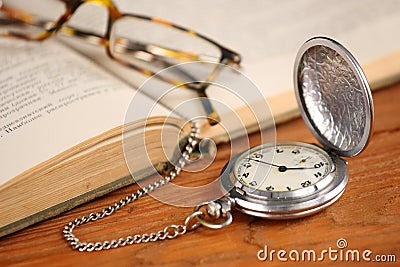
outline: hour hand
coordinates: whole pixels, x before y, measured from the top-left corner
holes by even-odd
[[[287,170],[294,170],[309,169],[315,169],[314,165],[313,167],[286,167]]]

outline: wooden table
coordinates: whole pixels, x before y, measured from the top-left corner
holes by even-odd
[[[181,266],[202,265],[213,266],[288,265],[297,263],[287,257],[293,249],[300,253],[300,259],[304,250],[314,250],[319,258],[323,250],[338,250],[337,241],[342,238],[347,241],[347,247],[340,251],[359,250],[361,257],[364,250],[370,250],[373,254],[367,255],[372,260],[377,255],[385,255],[387,260],[391,255],[395,255],[397,264],[400,260],[400,84],[374,93],[375,109],[375,123],[374,134],[368,148],[357,157],[348,159],[350,178],[345,193],[338,202],[314,216],[293,220],[273,221],[260,219],[234,212],[234,222],[229,226],[220,230],[201,228],[172,240],[130,246],[102,252],[82,253],[72,250],[63,239],[62,229],[65,224],[76,217],[100,210],[136,190],[136,185],[129,186],[67,212],[59,216],[0,239],[0,266],[16,265],[21,266],[129,266],[144,265]],[[179,208],[163,204],[149,197],[145,197],[102,221],[86,225],[76,229],[77,236],[92,241],[117,238],[121,236],[160,230],[170,223],[180,224],[190,213],[192,208]],[[215,163],[200,175],[184,173],[176,182],[187,185],[206,183],[216,178],[229,156],[229,145],[220,145]],[[278,140],[285,140],[311,142],[315,140],[300,118],[277,127]],[[267,245],[269,250],[285,250],[288,262],[279,261],[275,252],[272,262],[269,258],[263,262],[257,259],[257,255]],[[340,259],[335,261],[329,260],[329,255],[325,254],[324,264],[348,264]],[[251,145],[258,145],[258,135],[251,135]],[[396,263],[374,263],[368,265],[395,266]]]

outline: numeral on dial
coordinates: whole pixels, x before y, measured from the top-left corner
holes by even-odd
[[[272,191],[275,189],[273,186],[269,186],[265,188],[267,189],[265,190]]]
[[[242,166],[244,166],[246,168],[250,168],[252,166],[251,163],[247,162],[243,163]]]
[[[317,178],[322,177],[322,173],[318,172],[313,174],[315,175],[314,176]]]
[[[303,188],[311,185],[311,181],[309,180],[306,181],[302,183],[301,184],[301,185]]]
[[[255,153],[251,155],[250,158],[254,158],[259,159],[263,158],[263,154],[259,153]]]
[[[316,164],[315,163],[314,168],[319,168],[325,165],[323,164],[325,163],[321,162]]]

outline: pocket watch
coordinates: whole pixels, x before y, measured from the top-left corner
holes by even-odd
[[[294,83],[296,98],[304,121],[321,145],[296,142],[287,142],[269,143],[258,146],[245,151],[228,162],[221,174],[220,179],[223,189],[227,190],[230,201],[238,210],[254,216],[275,219],[296,218],[316,213],[335,202],[344,192],[348,179],[347,162],[341,157],[351,157],[360,153],[366,146],[370,137],[373,120],[373,106],[371,92],[361,68],[353,56],[342,45],[331,39],[323,37],[317,37],[309,40],[301,47],[295,60],[294,77]]]
[[[233,158],[225,165],[220,176],[220,184],[227,196],[217,200],[200,203],[186,219],[184,224],[171,224],[160,231],[147,234],[138,234],[109,241],[89,242],[81,242],[72,232],[77,226],[109,216],[118,210],[174,179],[179,173],[199,141],[197,126],[193,125],[186,148],[178,165],[165,177],[124,198],[99,212],[78,218],[66,225],[63,230],[64,237],[71,247],[80,251],[106,250],[128,245],[175,238],[202,225],[216,230],[232,223],[231,209],[234,208],[247,214],[259,217],[274,219],[285,219],[302,217],[316,213],[337,201],[345,190],[348,179],[347,162],[341,157],[351,157],[359,154],[366,146],[370,137],[373,120],[373,106],[371,93],[365,76],[356,60],[342,45],[331,39],[324,37],[316,37],[305,42],[299,51],[295,61],[294,76],[295,94],[304,121],[321,145],[295,142],[266,143],[243,152]]]

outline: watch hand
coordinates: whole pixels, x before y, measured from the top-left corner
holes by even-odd
[[[274,164],[272,163],[267,162],[252,158],[248,158],[248,160],[252,160],[257,162],[262,163],[276,167],[281,168],[279,167],[283,167],[284,166]]]
[[[259,160],[257,159],[249,158],[247,159],[255,161],[257,162],[267,164],[276,167],[278,167],[278,170],[281,172],[285,172],[287,170],[294,170],[309,169],[313,169],[316,167],[287,167],[283,165],[278,165],[271,163]]]
[[[299,163],[302,163],[307,162],[305,161],[311,157],[309,156],[305,158],[304,158],[299,161]]]
[[[288,170],[295,170],[310,169],[315,169],[315,167],[288,167],[281,165],[283,166],[279,166],[278,170],[281,172],[284,172]]]
[[[286,167],[287,170],[293,170],[308,169],[315,169],[315,167]]]

